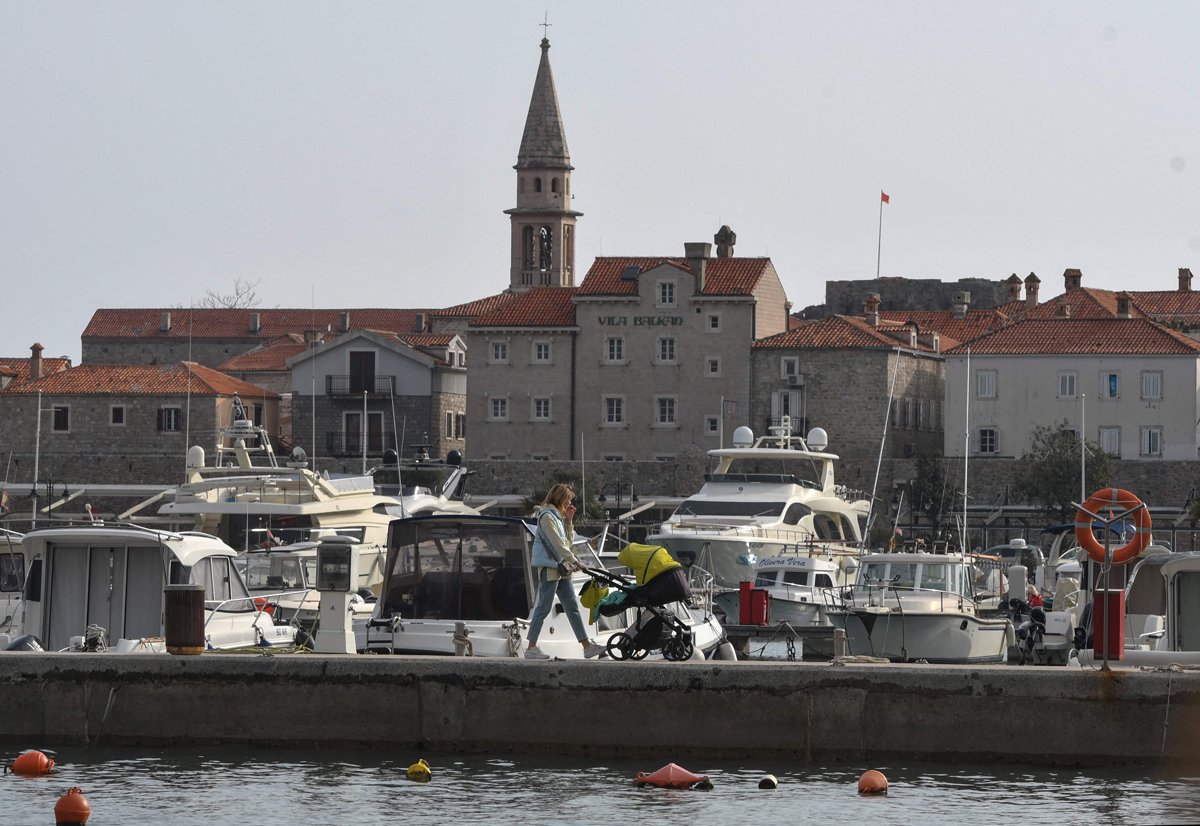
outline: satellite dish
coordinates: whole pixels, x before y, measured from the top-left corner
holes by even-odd
[[[745,426],[741,426],[734,430],[732,440],[734,446],[738,448],[746,448],[752,446],[754,442],[754,434],[750,427]]]
[[[826,431],[818,426],[809,431],[806,441],[810,450],[819,451],[823,451],[828,445],[828,437]]]

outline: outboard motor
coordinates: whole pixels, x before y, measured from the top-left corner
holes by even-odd
[[[1035,660],[1035,651],[1043,650],[1047,616],[1044,609],[1037,606],[1032,607],[1023,600],[1014,598],[1009,600],[1010,615],[1015,631],[1020,664]]]
[[[13,640],[5,647],[4,651],[20,651],[43,652],[45,650],[37,637],[31,634],[27,634],[18,637]]]

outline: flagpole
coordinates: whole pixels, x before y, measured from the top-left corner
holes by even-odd
[[[877,266],[876,281],[880,276],[881,246],[882,218],[882,208],[885,202],[886,197],[885,193],[881,189],[881,194],[879,208],[879,224],[877,248]]]

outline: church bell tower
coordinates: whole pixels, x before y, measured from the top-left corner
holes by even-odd
[[[511,242],[510,291],[521,292],[540,286],[575,286],[575,219],[583,214],[571,209],[571,163],[548,54],[550,42],[544,37],[541,42],[541,55],[515,169],[517,173],[517,206],[504,211],[511,219]]]

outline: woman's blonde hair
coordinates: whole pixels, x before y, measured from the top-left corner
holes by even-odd
[[[557,483],[550,488],[545,497],[543,505],[552,506],[561,511],[571,502],[575,494],[573,487],[569,484],[565,483]]]

